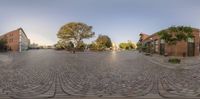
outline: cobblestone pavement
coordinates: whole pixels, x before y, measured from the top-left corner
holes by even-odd
[[[190,69],[194,68],[199,67],[200,63],[200,56],[190,57],[178,57],[170,56],[166,57],[161,55],[155,54],[154,54],[150,56],[146,56],[145,53],[140,53],[144,55],[144,58],[146,58],[153,63],[166,67],[171,68],[179,68]],[[176,58],[181,59],[181,63],[179,64],[173,64],[168,62],[168,60],[171,58]]]
[[[49,98],[59,98],[59,99],[79,97],[85,97],[110,98],[144,98],[152,97],[155,98],[196,98],[200,97],[200,66],[192,69],[183,69],[167,68],[151,62],[147,59],[141,54],[135,51],[136,52],[88,52],[72,54],[65,51],[43,50],[35,50],[19,53],[15,53],[9,54],[9,58],[12,58],[12,62],[5,62],[0,64],[0,99],[6,98],[29,99],[33,99],[40,98],[38,99]]]

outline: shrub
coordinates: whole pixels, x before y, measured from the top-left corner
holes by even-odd
[[[176,58],[172,58],[168,60],[169,63],[178,64],[180,64],[181,60]]]

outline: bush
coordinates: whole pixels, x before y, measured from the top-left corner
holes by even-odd
[[[173,59],[169,59],[168,62],[171,63],[176,64],[180,64],[181,60],[176,58],[171,58]]]
[[[128,43],[120,43],[119,46],[121,49],[128,50],[136,49],[136,45],[130,41],[126,42]]]

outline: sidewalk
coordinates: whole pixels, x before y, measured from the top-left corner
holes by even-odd
[[[168,56],[166,57],[161,55],[155,54],[151,55],[153,56],[147,56],[145,55],[143,56],[151,62],[165,67],[170,68],[176,68],[191,69],[196,67],[200,67],[200,56],[190,57],[177,57],[175,58],[181,59],[181,63],[179,64],[173,64],[168,62],[169,59],[174,57],[172,56]]]

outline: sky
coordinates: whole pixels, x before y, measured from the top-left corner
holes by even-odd
[[[62,25],[71,22],[82,22],[94,27],[93,30],[96,34],[94,38],[85,41],[88,43],[95,40],[99,34],[108,35],[112,41],[116,43],[125,42],[129,40],[137,42],[139,38],[139,34],[142,32],[148,34],[152,34],[156,32],[174,25],[182,25],[191,26],[196,28],[200,28],[200,0],[0,0],[0,35],[5,33],[16,29],[22,27],[31,41],[31,43],[37,43],[41,45],[50,45],[55,44],[58,40],[56,35]]]

